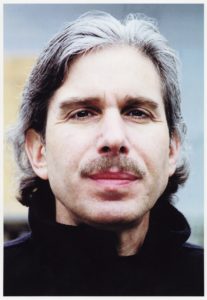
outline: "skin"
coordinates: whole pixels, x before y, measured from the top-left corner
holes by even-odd
[[[50,101],[47,118],[45,143],[43,144],[39,135],[32,129],[27,132],[26,141],[26,150],[34,171],[41,178],[49,181],[56,200],[56,218],[57,222],[76,226],[82,223],[86,223],[95,227],[115,231],[119,241],[117,248],[119,255],[131,255],[137,252],[143,242],[148,229],[150,211],[166,187],[169,177],[175,172],[180,143],[176,135],[170,140],[163,101],[160,78],[151,60],[130,46],[115,46],[91,52],[76,59],[70,67],[67,78],[61,87],[57,89]],[[105,169],[92,163],[95,160],[99,162],[101,158],[113,160],[114,164]],[[133,168],[121,169],[118,158],[129,159]]]

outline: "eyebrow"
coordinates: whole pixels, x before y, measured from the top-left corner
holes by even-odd
[[[96,104],[100,103],[100,101],[98,97],[83,97],[85,98],[77,97],[72,97],[62,101],[59,105],[59,109],[62,111],[64,111],[69,108],[79,106],[79,105],[86,106],[94,104]]]
[[[154,110],[157,110],[159,106],[159,105],[156,101],[149,98],[148,98],[141,96],[135,97],[127,96],[126,98],[125,96],[124,106],[129,106],[144,105]]]

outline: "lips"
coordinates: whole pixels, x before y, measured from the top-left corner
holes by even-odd
[[[139,178],[133,174],[125,172],[114,172],[106,171],[108,172],[103,172],[90,175],[89,178],[97,182],[97,183],[110,186],[125,185],[129,184],[133,182]]]

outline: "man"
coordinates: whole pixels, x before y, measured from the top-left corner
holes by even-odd
[[[186,243],[190,233],[190,228],[183,215],[174,208],[171,203],[173,195],[186,180],[188,173],[185,161],[179,157],[185,130],[180,108],[180,90],[178,76],[178,61],[175,53],[169,46],[152,21],[144,17],[129,15],[123,24],[107,13],[95,12],[85,14],[70,24],[52,39],[40,56],[31,74],[24,91],[18,124],[12,138],[17,160],[22,172],[19,190],[19,199],[22,204],[29,206],[29,222],[32,232],[25,237],[7,243],[5,248],[4,287],[4,294],[17,296],[26,295],[34,296],[61,295],[101,295],[188,296],[203,295],[203,265],[202,248]]]

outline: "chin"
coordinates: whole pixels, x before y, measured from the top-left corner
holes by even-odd
[[[137,224],[141,218],[141,216],[137,215],[135,217],[134,213],[133,215],[125,213],[119,214],[106,213],[100,212],[102,213],[98,214],[95,216],[85,219],[86,223],[89,225],[96,227],[105,229],[114,230],[126,228],[135,226],[135,224]]]
[[[94,226],[98,227],[111,228],[117,228],[117,227],[121,228],[130,226],[135,225],[140,222],[143,218],[143,216],[147,213],[148,209],[145,204],[141,201],[137,201],[137,199],[132,199],[128,201],[123,200],[119,201],[84,201],[84,203],[76,209],[77,223],[83,223]]]

